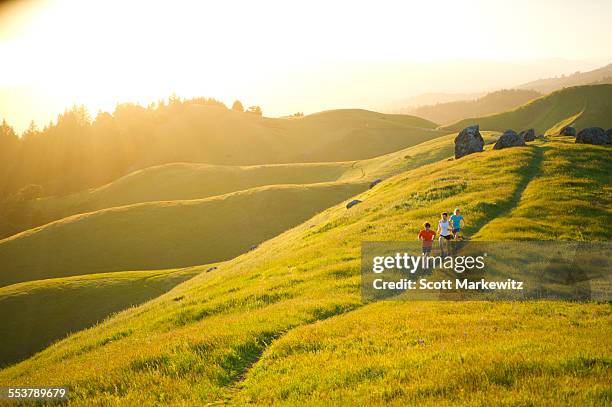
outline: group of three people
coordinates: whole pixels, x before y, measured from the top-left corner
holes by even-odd
[[[442,254],[448,251],[449,241],[461,239],[461,232],[465,225],[464,219],[459,208],[455,208],[453,215],[449,217],[447,212],[443,212],[441,215],[436,232],[433,231],[429,222],[424,223],[424,229],[419,232],[418,239],[422,241],[422,251],[423,255],[428,255],[431,253],[435,236],[439,235],[439,243]]]

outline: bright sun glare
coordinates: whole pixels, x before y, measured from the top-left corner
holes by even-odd
[[[566,56],[564,41],[576,41],[576,34],[566,30],[549,30],[550,25],[558,25],[568,8],[563,1],[554,2],[557,13],[550,13],[549,2],[506,2],[502,5],[483,0],[422,2],[418,1],[389,1],[370,3],[350,1],[318,1],[300,2],[278,1],[88,1],[49,0],[14,2],[1,11],[6,24],[0,24],[0,52],[11,64],[3,64],[0,81],[0,110],[10,105],[29,105],[23,115],[56,114],[61,106],[82,102],[92,110],[112,110],[116,102],[131,101],[147,103],[175,92],[182,96],[202,95],[215,97],[227,102],[239,97],[264,105],[266,114],[281,114],[350,105],[368,108],[386,99],[398,98],[440,87],[461,92],[465,80],[440,72],[451,67],[411,66],[379,67],[389,61],[431,61],[477,59],[488,60],[539,59]],[[608,44],[590,40],[574,58],[601,57]],[[492,72],[481,74],[479,90],[498,85]],[[597,0],[590,10],[594,13],[609,6]],[[371,80],[374,71],[381,80]]]

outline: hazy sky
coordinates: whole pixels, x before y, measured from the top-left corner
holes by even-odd
[[[99,109],[111,110],[117,102],[132,101],[145,103],[175,92],[182,96],[202,95],[216,97],[229,103],[237,97],[247,104],[261,104],[265,115],[279,115],[341,107],[383,108],[391,103],[424,92],[473,92],[512,86],[537,78],[590,69],[612,62],[612,23],[612,0],[567,1],[563,0],[515,1],[470,0],[404,1],[148,1],[66,1],[10,1],[0,6],[0,115],[20,130],[32,119],[44,124],[66,106],[84,102],[94,113]]]

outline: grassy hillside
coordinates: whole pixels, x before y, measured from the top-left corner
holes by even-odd
[[[143,202],[166,200],[198,199],[266,185],[318,183],[357,177],[362,178],[364,173],[351,171],[356,165],[354,161],[301,164],[238,166],[214,165],[182,162],[146,167],[160,160],[158,154],[151,153],[152,161],[132,166],[148,168],[134,171],[103,186],[66,195],[57,195],[28,200],[14,199],[3,202],[0,198],[0,211],[5,212],[0,222],[0,238],[8,237],[18,232],[75,214]],[[357,156],[380,158],[375,162],[392,159],[402,152],[400,147],[417,145],[422,141],[436,138],[445,133],[429,130],[434,124],[412,116],[400,115],[386,115],[365,111],[332,111],[294,119],[264,119],[212,106],[192,106],[224,115],[237,116],[241,120],[229,120],[229,124],[243,120],[252,121],[283,122],[282,126],[275,124],[261,134],[273,133],[269,142],[275,146],[262,149],[267,153],[277,149],[279,145],[287,147],[289,156],[293,156],[287,143],[302,140],[307,143],[314,138],[322,136],[322,150],[330,149],[331,154],[348,159],[354,156],[349,150],[364,147],[363,153]],[[357,137],[349,143],[351,148],[333,144],[350,132],[353,125],[362,127],[367,134],[367,140],[379,140],[372,144]],[[209,159],[179,155],[168,152],[175,147],[162,146],[160,152],[177,160],[204,161]],[[193,151],[213,148],[210,143],[203,143],[201,139],[192,139],[182,148]],[[428,126],[426,130],[408,129],[410,125]],[[274,132],[287,125],[282,137]],[[234,143],[227,138],[218,142],[224,145]],[[252,156],[258,161],[257,150],[253,146]],[[393,151],[387,159],[377,155]],[[238,151],[245,146],[233,146],[231,151]],[[273,162],[278,162],[277,158],[265,156]]]
[[[453,134],[390,154],[367,160],[324,164],[267,166],[239,168],[192,165],[170,165],[139,172],[100,189],[54,201],[43,200],[38,209],[54,216],[69,216],[57,221],[0,240],[0,286],[25,281],[84,274],[124,270],[157,269],[195,265],[229,259],[305,220],[322,210],[367,189],[371,181],[447,158],[453,154]],[[262,187],[204,199],[161,201],[131,204],[133,201],[157,198],[179,198],[216,192],[226,188],[238,187],[258,182],[291,180],[308,181],[317,178],[337,178],[337,182],[301,185],[281,185]],[[218,175],[219,181],[206,182],[212,171]],[[96,208],[114,203],[126,205],[100,210]],[[495,136],[485,132],[484,137],[489,140]],[[80,211],[93,211],[72,216]]]
[[[435,130],[436,124],[414,116],[385,114],[362,110],[335,110],[318,113],[300,118],[267,118],[233,111],[213,106],[193,106],[184,110],[174,118],[156,129],[156,140],[134,165],[140,168],[164,162],[189,161],[216,164],[248,165],[283,163],[339,161],[369,158],[411,146],[443,134]]]
[[[145,202],[179,200],[199,199],[267,185],[302,184],[338,181],[372,181],[379,178],[386,178],[398,172],[418,167],[453,155],[453,139],[455,134],[435,138],[435,139],[391,153],[370,159],[353,161],[303,164],[286,164],[251,166],[221,166],[192,163],[176,163],[151,167],[131,173],[113,182],[98,188],[69,195],[35,199],[29,203],[31,211],[36,212],[45,223],[75,214],[94,211],[107,208]],[[491,134],[485,133],[484,137],[491,140]]]
[[[59,198],[54,202],[59,208],[62,203],[66,210],[80,208],[95,209],[86,205],[103,205],[158,198],[181,198],[222,191],[226,188],[247,186],[249,182],[275,181],[280,182],[290,180],[308,182],[320,177],[332,177],[355,182],[387,177],[398,172],[448,158],[453,152],[452,134],[401,151],[372,159],[346,163],[279,165],[251,167],[219,167],[197,164],[179,164],[156,167],[135,173],[97,190],[71,196],[64,201]],[[99,305],[100,295],[90,295],[90,290],[97,289],[103,298],[113,298],[108,304],[114,312],[131,305],[141,297],[139,284],[148,277],[148,272],[143,272],[143,278],[136,278],[138,272],[128,274],[132,279],[122,278],[125,273],[119,272],[116,278],[110,278],[111,274],[88,275],[58,279],[35,281],[32,285],[51,289],[30,289],[30,284],[22,283],[7,287],[18,302],[0,302],[0,314],[5,317],[6,325],[16,334],[15,338],[27,336],[29,343],[9,343],[0,357],[1,362],[15,361],[30,355],[48,345],[51,340],[60,338],[70,332],[89,326],[109,313],[108,307]],[[79,308],[69,310],[46,307],[44,312],[38,314],[46,328],[43,335],[33,335],[32,328],[38,322],[34,314],[24,319],[23,312],[15,312],[13,308],[32,313],[42,304],[65,304],[52,297],[61,295],[68,292],[67,301],[79,303]],[[96,284],[70,284],[71,290],[65,290],[66,284],[47,284],[47,282],[82,281],[90,282],[90,278]],[[233,245],[233,237],[230,231],[216,236],[228,245]],[[73,258],[69,256],[63,259],[66,269],[73,269]],[[484,138],[491,139],[493,135],[485,133]],[[75,205],[76,200],[81,198],[81,205]],[[78,318],[74,318],[73,312],[79,312]],[[80,237],[70,237],[77,242]],[[154,233],[151,239],[158,239]]]
[[[3,317],[0,326],[0,335],[2,342],[0,349],[0,366],[13,363],[43,349],[54,341],[63,337],[69,333],[78,331],[101,321],[110,314],[144,302],[160,295],[182,282],[199,273],[201,269],[180,269],[175,270],[124,272],[97,274],[22,283],[0,288],[0,313]]]
[[[58,198],[54,203],[59,207],[63,204],[66,209],[86,208],[93,209],[93,205],[106,205],[148,199],[193,197],[203,194],[222,191],[226,188],[238,188],[265,180],[279,182],[291,180],[306,182],[326,177],[353,181],[372,180],[447,158],[453,153],[452,134],[398,152],[368,160],[344,163],[280,165],[249,167],[220,167],[197,164],[180,164],[161,166],[137,172],[99,189],[68,197],[64,202]],[[165,271],[157,272],[138,272],[99,274],[38,281],[31,283],[21,283],[2,289],[11,292],[11,297],[20,301],[0,301],[0,314],[11,315],[10,322],[4,325],[11,330],[6,333],[7,341],[4,352],[0,354],[0,364],[18,360],[31,355],[53,341],[69,333],[89,326],[111,312],[123,309],[155,294],[155,290],[148,290],[150,273],[160,282],[159,274],[170,277],[162,281],[177,283],[183,280],[175,278],[179,273],[167,275]],[[35,335],[36,315],[44,319],[45,328],[42,335]],[[231,232],[217,237],[228,245],[233,244]],[[42,304],[51,304],[61,306],[47,306],[42,312],[34,313]],[[64,260],[67,268],[72,268],[72,261],[70,257]],[[66,310],[66,303],[79,305]],[[484,134],[485,139],[492,139],[492,134]],[[105,305],[101,306],[100,300],[107,298]],[[81,237],[72,237],[76,242]],[[81,205],[75,205],[79,198]]]
[[[413,240],[423,220],[435,220],[440,212],[459,205],[467,218],[467,234],[495,239],[533,237],[548,239],[560,237],[612,239],[609,229],[601,233],[612,220],[612,195],[598,192],[602,208],[588,223],[572,223],[572,198],[579,209],[581,199],[610,186],[606,171],[610,164],[606,147],[580,146],[561,140],[506,150],[490,151],[456,160],[446,160],[397,175],[381,185],[360,195],[365,202],[348,211],[341,205],[329,209],[297,227],[261,245],[258,250],[237,257],[213,272],[201,274],[153,301],[124,312],[91,329],[77,333],[21,363],[0,371],[0,381],[8,385],[40,383],[70,385],[73,405],[106,404],[124,405],[166,403],[196,405],[209,402],[248,403],[442,404],[463,401],[478,404],[537,405],[602,405],[609,401],[611,309],[609,304],[581,303],[426,303],[410,302],[362,304],[359,294],[359,255],[361,240]],[[535,197],[564,228],[550,227],[548,219],[534,218],[507,237],[503,227],[492,227],[494,221],[523,216]],[[576,153],[593,161],[593,169],[577,176],[574,183],[560,182],[555,194],[532,195],[529,190],[543,188],[560,177],[571,176]],[[573,197],[557,206],[559,196]]]
[[[270,118],[236,111],[195,99],[147,108],[129,104],[119,105],[113,114],[102,113],[91,123],[84,108],[69,111],[58,118],[58,123],[23,139],[0,140],[0,149],[10,155],[0,162],[0,199],[16,193],[25,185],[36,184],[42,186],[42,196],[63,195],[106,184],[136,170],[167,163],[192,162],[222,165],[253,165],[287,163],[343,161],[370,158],[402,149],[444,134],[436,129],[437,124],[413,116],[384,114],[363,110],[336,110],[323,112],[300,118]]]
[[[593,85],[576,87],[564,89],[532,101],[514,110],[489,116],[466,119],[445,127],[448,130],[458,130],[475,123],[480,124],[480,129],[502,131],[507,129],[522,130],[533,127],[537,133],[556,134],[563,125],[570,125],[579,128],[598,126],[606,129],[612,127],[612,85]]]
[[[542,95],[538,92],[530,90],[505,89],[498,91],[489,93],[475,100],[463,100],[416,107],[410,111],[411,114],[431,120],[438,123],[449,124],[467,118],[488,115],[513,109]]]
[[[41,213],[46,220],[50,221],[80,213],[89,212],[107,208],[145,202],[199,199],[269,185],[296,184],[305,184],[336,181],[352,166],[353,162],[339,162],[337,163],[289,164],[250,166],[222,166],[193,163],[174,163],[151,167],[131,173],[113,182],[98,188],[64,196],[55,196],[33,200],[30,204],[32,210]]]
[[[456,405],[606,405],[609,397],[610,355],[604,344],[609,344],[611,309],[605,305],[582,305],[558,302],[520,303],[444,302],[412,303],[408,304],[391,301],[370,305],[338,317],[294,329],[274,343],[249,373],[232,400],[235,405],[261,405],[275,402],[289,405],[306,404],[414,405],[425,406]]]
[[[0,286],[25,281],[111,271],[128,270],[161,269],[211,263],[231,258],[293,226],[302,222],[318,212],[368,188],[366,183],[323,183],[302,186],[292,185],[259,188],[198,200],[153,202],[119,207],[73,216],[21,233],[0,241]]]

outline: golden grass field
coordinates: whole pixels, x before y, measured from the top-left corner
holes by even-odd
[[[4,317],[0,329],[2,344],[0,351],[0,361],[5,365],[30,356],[62,337],[100,322],[109,315],[159,296],[175,286],[201,272],[201,269],[173,269],[171,270],[124,272],[93,274],[72,277],[31,281],[0,288],[0,310]]]
[[[0,371],[0,382],[10,385],[70,385],[72,405],[199,405],[208,403],[263,404],[449,405],[459,403],[475,405],[609,405],[611,398],[612,309],[609,303],[509,302],[403,302],[363,304],[359,294],[359,249],[362,240],[413,240],[424,220],[435,221],[441,211],[461,207],[467,221],[466,233],[476,239],[611,240],[612,200],[609,169],[612,163],[607,147],[573,144],[570,138],[552,137],[523,147],[471,155],[458,160],[445,159],[398,173],[370,190],[355,196],[364,202],[348,210],[340,203],[207,273],[203,272],[158,298],[115,315],[92,328],[78,332],[26,360]]]
[[[317,213],[366,190],[372,181],[452,156],[454,135],[447,135],[392,153],[370,159],[348,162],[241,167],[211,166],[195,164],[167,165],[137,172],[98,189],[64,197],[37,199],[38,210],[47,213],[52,222],[0,240],[0,285],[47,278],[125,270],[162,269],[189,266],[227,260],[272,237],[302,222]],[[484,133],[487,139],[495,138],[493,133]],[[150,256],[154,252],[163,252],[164,256]],[[290,180],[296,184],[282,184]],[[271,185],[256,186],[267,182]],[[222,195],[212,195],[228,191]]]

